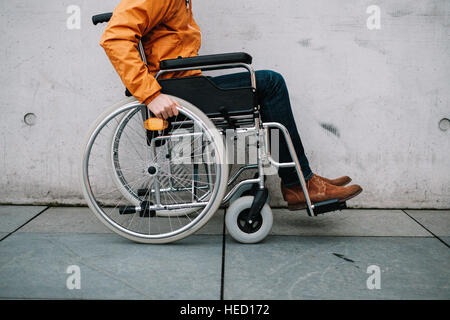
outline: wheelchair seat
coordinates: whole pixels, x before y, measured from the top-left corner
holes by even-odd
[[[229,64],[237,63],[252,64],[252,58],[249,54],[242,52],[237,52],[235,53],[215,54],[209,55],[205,55],[193,57],[172,59],[164,60],[160,61],[160,70],[167,70],[181,68],[201,67],[214,65]]]

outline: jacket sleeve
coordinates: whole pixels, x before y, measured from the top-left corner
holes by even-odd
[[[113,15],[106,28],[100,40],[100,44],[104,49],[111,62],[127,89],[142,103],[148,104],[152,100],[159,94],[161,88],[157,81],[149,72],[146,66],[141,59],[139,54],[138,47],[139,40],[149,31],[162,21],[168,9],[168,0],[122,0],[114,10]]]

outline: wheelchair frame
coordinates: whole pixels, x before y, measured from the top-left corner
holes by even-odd
[[[258,184],[260,190],[264,189],[263,159],[267,158],[271,165],[277,168],[292,167],[296,167],[296,169],[301,186],[305,196],[308,215],[315,216],[314,210],[314,206],[311,202],[304,177],[301,171],[301,167],[288,131],[281,123],[271,122],[262,123],[260,115],[259,108],[255,108],[253,116],[254,120],[254,127],[243,129],[247,132],[254,131],[258,139],[262,129],[265,141],[265,155],[262,154],[260,144],[257,142],[257,155],[258,155],[256,167],[258,168],[258,178],[244,180],[237,184],[226,195],[222,202],[224,205],[236,193],[239,188],[247,184]],[[271,149],[269,145],[269,128],[277,128],[282,132],[288,146],[293,162],[285,163],[280,163],[274,160],[271,156]],[[160,70],[155,77],[157,80],[163,73],[196,70],[208,71],[237,68],[246,68],[250,75],[252,89],[256,92],[256,79],[254,70],[250,65],[243,63],[232,63],[230,64],[220,64],[207,66],[180,68]],[[240,168],[228,183],[229,187],[233,183],[244,170],[254,168],[254,165],[248,165]],[[145,64],[147,64],[141,41],[139,43],[139,49],[141,56]],[[243,118],[239,116],[232,116],[229,118],[238,120]],[[210,118],[213,120],[226,120],[220,117],[218,118]]]
[[[346,204],[338,199],[333,199],[312,204],[296,152],[289,133],[286,127],[280,123],[274,122],[262,122],[259,105],[255,102],[252,109],[244,109],[244,114],[230,115],[224,112],[221,116],[210,116],[204,111],[198,111],[200,119],[203,116],[205,121],[216,127],[214,135],[224,137],[224,128],[233,127],[235,134],[244,133],[256,136],[256,164],[249,164],[241,166],[228,180],[222,190],[221,205],[229,203],[241,188],[252,185],[251,189],[253,197],[249,212],[245,216],[246,224],[251,225],[265,209],[265,205],[268,198],[268,191],[265,185],[264,167],[269,166],[280,168],[295,167],[299,181],[305,197],[306,210],[309,216],[316,216],[322,213],[338,210],[345,208]],[[161,66],[155,77],[158,81],[163,74],[175,72],[195,70],[208,71],[241,68],[247,69],[250,78],[252,95],[256,96],[257,89],[255,72],[250,65],[252,57],[247,64],[245,59],[234,59],[234,62],[222,63],[233,59],[218,60],[214,61],[214,56],[205,56],[210,60],[204,66],[199,63],[183,63],[183,59],[177,59],[175,65],[181,66],[176,68],[166,67],[171,65],[169,60],[165,60],[165,67]],[[151,187],[144,192],[154,193],[156,202],[155,204],[143,200],[139,206],[122,208],[120,214],[140,213],[141,217],[153,216],[157,210],[185,209],[193,207],[211,206],[209,202],[204,202],[201,197],[196,199],[196,192],[195,185],[196,181],[195,175],[192,184],[192,203],[173,204],[161,205],[160,196],[160,188],[158,178],[154,183],[154,191]],[[277,129],[281,131],[287,145],[292,161],[281,163],[273,159],[269,133],[270,129]],[[124,105],[120,109],[120,113],[132,108],[140,109],[142,120],[145,121],[149,116],[147,106],[143,104],[136,103]],[[229,187],[236,181],[243,172],[250,169],[257,169],[257,174],[251,179],[243,180],[236,184],[228,191]],[[150,145],[151,153],[156,153],[156,141],[174,138],[163,133],[152,139]],[[94,24],[108,21],[112,14],[108,13],[99,15],[93,17]],[[142,42],[138,42],[138,50],[142,61],[147,64],[146,58]],[[83,183],[88,186],[86,172],[83,171]],[[170,182],[169,191],[177,191]],[[88,164],[85,159],[82,167],[87,168]],[[169,173],[169,182],[173,179]],[[115,112],[108,117],[115,117]],[[87,155],[90,151],[90,147],[86,151]],[[237,95],[233,101],[238,97],[246,97]],[[243,123],[247,126],[238,126]],[[197,134],[194,132],[187,135]]]

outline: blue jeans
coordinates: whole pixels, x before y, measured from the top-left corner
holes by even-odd
[[[263,122],[277,122],[283,124],[289,132],[304,176],[306,180],[310,179],[313,174],[311,170],[292,113],[289,96],[286,84],[281,74],[270,70],[255,71],[258,102],[260,106],[261,117]],[[224,88],[233,88],[251,85],[249,74],[248,72],[243,72],[209,78],[218,86]],[[294,167],[288,168],[279,168],[278,173],[284,185],[288,187],[291,187],[299,184],[298,176]],[[292,162],[291,157],[286,142],[280,132],[279,153],[279,162]]]

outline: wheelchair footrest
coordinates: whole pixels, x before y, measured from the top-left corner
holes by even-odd
[[[320,202],[314,204],[314,206],[313,210],[315,215],[324,214],[322,213],[330,212],[347,208],[345,200],[344,202],[339,201],[339,199],[335,198],[336,199],[332,199]]]

